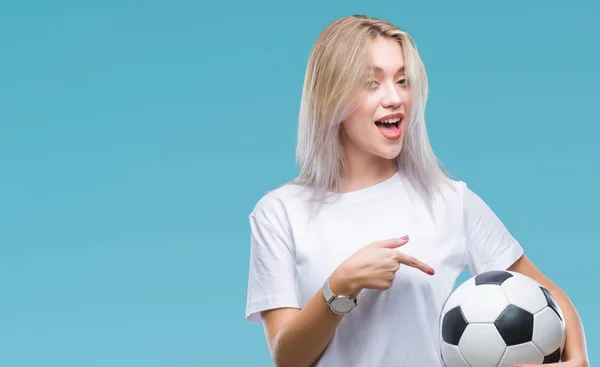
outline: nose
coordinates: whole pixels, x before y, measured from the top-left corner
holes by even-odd
[[[391,85],[388,83],[385,88],[384,95],[382,99],[382,106],[385,108],[396,108],[400,106],[403,102],[399,92],[396,87],[393,83]]]

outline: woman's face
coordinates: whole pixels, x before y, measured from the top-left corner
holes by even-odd
[[[342,142],[347,160],[357,159],[371,161],[375,159],[388,160],[395,159],[401,152],[404,131],[411,105],[411,96],[404,72],[405,62],[401,47],[396,40],[379,37],[370,44],[370,66],[374,68],[374,73],[366,88],[360,92],[359,106],[347,119],[342,122]]]

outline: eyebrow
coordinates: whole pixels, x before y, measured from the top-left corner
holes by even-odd
[[[377,66],[369,66],[368,69],[370,71],[378,72],[382,72],[383,70],[383,69]],[[405,67],[403,64],[396,72],[396,74],[405,71]]]

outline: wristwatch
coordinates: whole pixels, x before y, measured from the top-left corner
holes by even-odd
[[[322,292],[327,303],[333,312],[339,315],[343,315],[348,314],[357,306],[357,301],[352,297],[348,295],[337,295],[332,292],[328,284],[329,278],[324,283],[322,287]]]

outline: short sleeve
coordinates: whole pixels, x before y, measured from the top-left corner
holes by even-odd
[[[491,270],[505,270],[509,267],[523,255],[523,249],[519,242],[515,239],[502,222],[485,202],[476,194],[465,185],[463,185],[463,212],[465,235],[469,252],[468,259],[467,268],[472,275]]]
[[[246,313],[246,320],[253,322],[261,322],[260,312],[265,310],[284,307],[300,307],[297,295],[296,278],[295,253],[293,244],[283,229],[278,228],[278,221],[270,221],[262,216],[251,214],[249,218],[250,224],[250,257]]]

